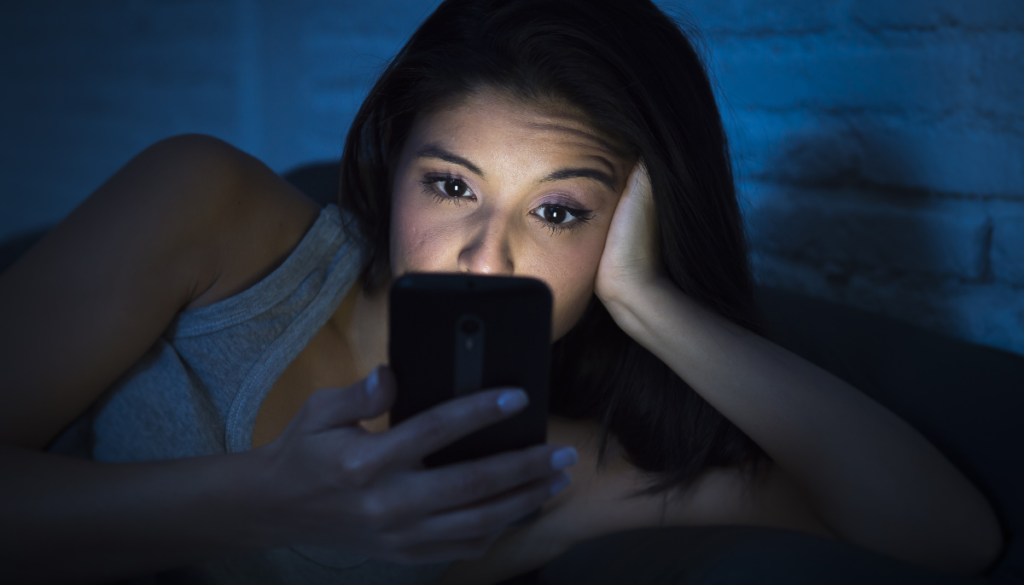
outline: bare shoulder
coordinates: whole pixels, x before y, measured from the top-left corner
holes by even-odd
[[[321,207],[257,159],[220,141],[202,137],[220,176],[230,186],[219,190],[217,200],[203,207],[208,216],[194,226],[204,235],[208,251],[216,258],[215,278],[207,286],[196,290],[183,310],[199,308],[232,296],[250,287],[271,272],[291,253],[319,215]]]
[[[245,287],[294,246],[316,216],[318,207],[255,159],[215,138],[186,134],[160,141],[137,155],[94,192],[42,240],[0,276],[0,443],[35,448],[43,447],[153,345],[178,312],[205,300],[223,298]]]

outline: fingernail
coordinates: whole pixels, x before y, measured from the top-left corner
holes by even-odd
[[[578,462],[578,453],[573,447],[565,447],[553,453],[551,459],[551,465],[554,470],[562,470]]]
[[[521,390],[510,390],[502,393],[498,398],[497,403],[500,410],[506,413],[515,412],[525,407],[529,401],[525,392]]]
[[[365,387],[365,391],[367,395],[372,395],[376,390],[379,383],[379,367],[373,370],[366,380]]]
[[[550,488],[550,492],[552,496],[556,495],[562,491],[571,484],[571,478],[568,474],[563,472],[558,479],[557,478]]]

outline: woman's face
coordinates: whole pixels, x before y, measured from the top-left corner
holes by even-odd
[[[407,272],[462,272],[535,277],[545,282],[554,294],[553,339],[559,338],[577,322],[589,302],[610,221],[628,175],[630,162],[615,154],[607,141],[575,115],[550,108],[540,109],[511,100],[496,91],[476,92],[454,106],[417,119],[403,148],[395,174],[392,205],[390,259],[394,277]]]

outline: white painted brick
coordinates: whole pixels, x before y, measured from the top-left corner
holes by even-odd
[[[996,279],[1010,283],[1024,286],[1024,215],[1006,217],[995,216],[992,237],[991,266],[993,274]]]
[[[377,35],[404,38],[411,34],[420,23],[440,4],[440,0],[376,0],[372,2],[338,2],[334,0],[314,0],[307,3],[316,6],[316,10],[307,11],[305,21],[310,29],[356,35]]]
[[[992,346],[1024,355],[1024,291],[1020,288],[997,284],[985,286],[954,285],[947,291],[948,305],[953,308],[957,323],[954,335],[973,342]]]
[[[310,100],[319,101],[322,93],[335,94],[339,93],[349,94],[355,92],[361,94],[360,102],[380,73],[401,47],[402,39],[390,37],[368,37],[364,36],[338,37],[321,36],[305,41],[303,50],[306,55],[306,66],[303,73],[304,84],[310,93]]]
[[[984,115],[1002,120],[1010,118],[1019,123],[1024,119],[1024,52],[1024,40],[1019,32],[986,33],[972,43],[973,64],[971,77],[976,96],[974,100],[975,107]],[[1024,2],[1019,2],[1021,7],[1024,13]]]
[[[910,278],[893,279],[890,275],[877,275],[870,272],[854,273],[827,269],[788,257],[770,254],[760,254],[755,257],[755,267],[761,284],[847,305],[908,322],[940,334],[1024,355],[1024,290],[1003,284],[963,283],[953,280]]]
[[[940,122],[930,125],[894,116],[859,119],[855,126],[861,134],[863,159],[862,170],[864,177],[872,182],[931,190],[979,195],[999,195],[1017,197],[1024,195],[1024,135],[994,131],[984,128],[973,128],[963,124]]]
[[[230,139],[237,131],[235,81],[234,26],[232,6],[223,2],[120,2],[68,2],[44,4],[17,3],[19,9],[0,18],[0,72],[6,80],[0,110],[0,180],[0,237],[58,221],[128,159],[153,142],[173,134],[197,130]]]
[[[847,268],[810,264],[801,260],[774,254],[762,254],[755,265],[758,280],[762,285],[791,291],[813,297],[852,306],[873,313],[884,315],[918,325],[932,331],[963,338],[958,328],[959,321],[948,305],[948,295],[940,291],[945,283],[931,279],[917,280],[913,279],[895,280],[890,277],[878,278],[868,270],[861,272]]]
[[[697,24],[711,36],[726,34],[757,35],[772,33],[798,33],[822,31],[835,26],[838,1],[807,2],[798,0],[785,0],[755,5],[745,0],[700,0],[683,2],[679,0],[656,0],[657,5],[671,15],[691,16],[696,18]]]
[[[851,16],[868,28],[884,28],[907,29],[948,27],[993,28],[1011,29],[1016,28],[1024,28],[1024,4],[1016,0],[974,0],[967,2],[960,0],[901,0],[897,2],[890,0],[853,0],[850,9]]]
[[[972,61],[968,46],[960,44],[902,46],[860,42],[840,36],[819,37],[732,39],[716,43],[714,50],[717,78],[730,102],[737,108],[803,108],[896,111],[915,109],[942,111],[957,107],[970,107],[974,95],[971,88]]]
[[[738,161],[736,170],[743,175],[773,181],[800,184],[818,184],[853,179],[874,183],[937,192],[988,195],[1024,199],[1024,133],[1013,132],[1013,126],[998,128],[971,119],[855,113],[837,114],[797,111],[775,112],[726,110],[725,119]]]
[[[859,193],[799,190],[763,186],[772,193],[753,203],[746,216],[753,243],[757,249],[799,257],[819,262],[835,261],[901,272],[946,275],[969,279],[981,278],[985,270],[990,222],[984,211],[975,209],[970,205],[942,205],[927,199],[895,202],[878,199]]]

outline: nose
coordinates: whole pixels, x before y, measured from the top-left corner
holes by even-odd
[[[514,271],[514,263],[512,255],[511,230],[507,222],[498,217],[491,217],[470,234],[459,253],[458,262],[459,271],[464,272],[494,275],[511,275]]]

